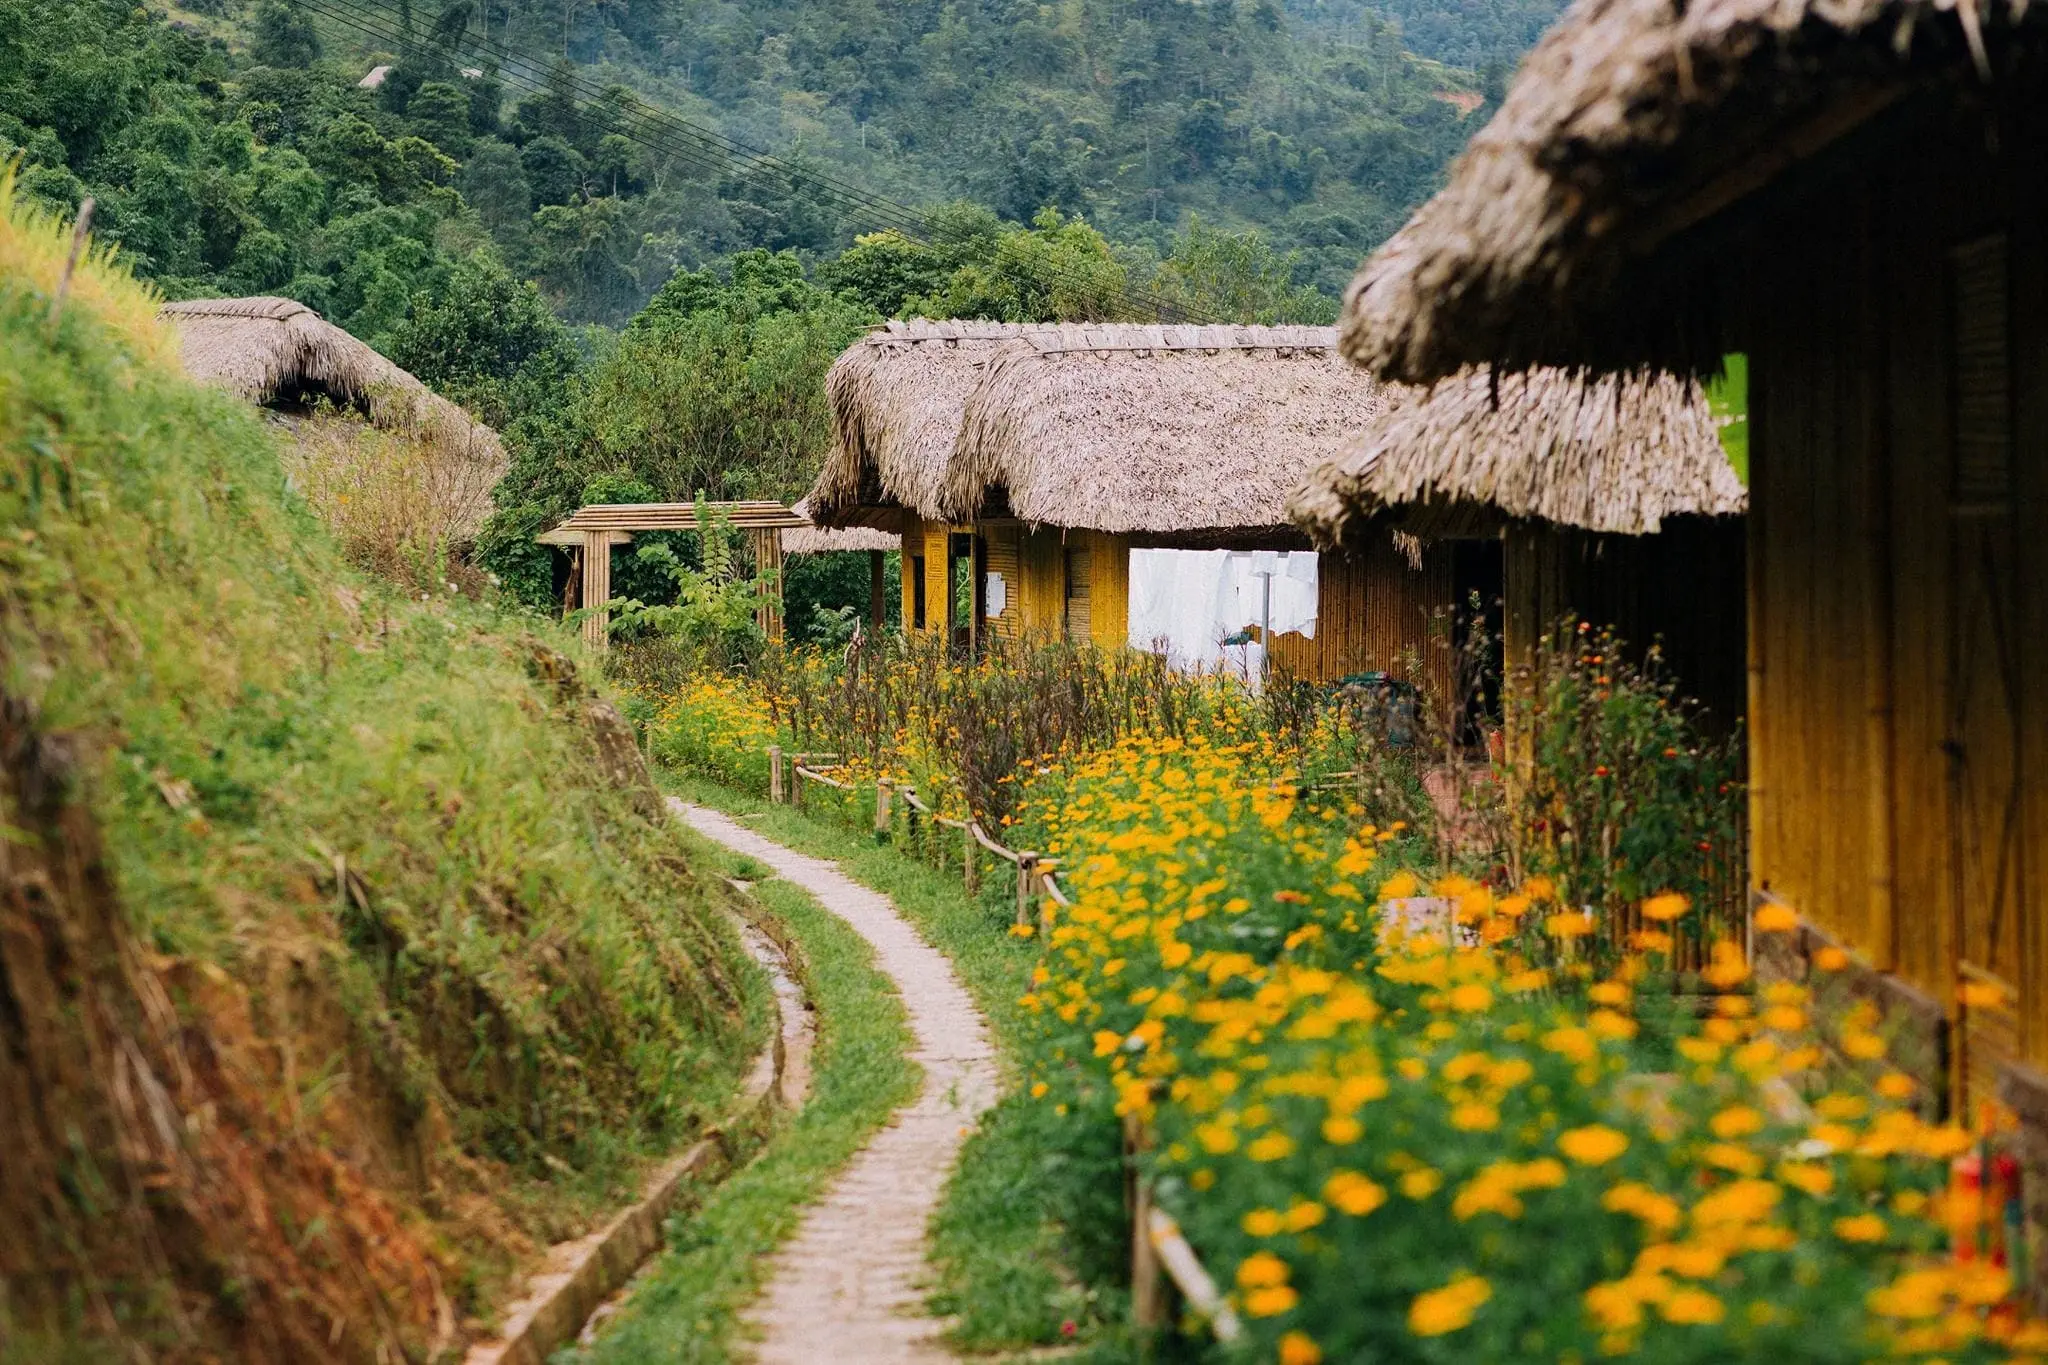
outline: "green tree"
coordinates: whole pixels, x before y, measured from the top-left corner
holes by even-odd
[[[322,46],[317,32],[309,18],[288,0],[264,0],[255,14],[251,57],[261,64],[282,67],[309,67],[322,56]]]
[[[1153,290],[1189,315],[1263,324],[1297,323],[1326,324],[1337,320],[1338,302],[1310,286],[1294,284],[1300,261],[1299,252],[1277,253],[1263,235],[1255,231],[1234,233],[1212,228],[1193,216],[1186,231],[1174,235],[1172,248],[1151,284]]]

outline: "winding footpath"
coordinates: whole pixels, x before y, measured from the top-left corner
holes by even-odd
[[[975,1119],[998,1096],[994,1053],[985,1023],[946,957],[921,939],[887,898],[849,879],[828,861],[793,852],[715,810],[671,800],[676,810],[698,832],[773,869],[842,919],[874,947],[877,967],[897,985],[915,1038],[910,1057],[923,1069],[923,1088],[849,1165],[805,1216],[797,1233],[775,1258],[767,1286],[748,1319],[761,1338],[755,1357],[761,1365],[898,1365],[955,1359],[938,1339],[943,1324],[924,1315],[920,1283],[925,1265],[925,1233],[956,1155]]]

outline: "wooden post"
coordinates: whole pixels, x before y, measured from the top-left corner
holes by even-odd
[[[591,611],[583,623],[583,638],[595,649],[603,650],[608,642],[609,612],[604,608],[610,597],[611,577],[610,566],[611,532],[601,530],[584,532],[582,606]]]
[[[784,799],[784,764],[782,748],[778,745],[770,745],[767,750],[769,759],[769,798],[772,804],[781,804]]]
[[[905,788],[906,846],[914,857],[918,846],[920,820],[918,811],[909,798],[915,795],[914,789]]]
[[[878,781],[877,786],[874,825],[874,832],[878,841],[886,841],[890,833],[891,827],[890,785],[885,781]]]
[[[1124,1143],[1127,1202],[1132,1214],[1131,1293],[1133,1324],[1142,1331],[1165,1326],[1169,1312],[1168,1286],[1150,1235],[1151,1196],[1137,1159],[1146,1146],[1143,1122],[1136,1113],[1124,1115]]]
[[[971,896],[978,891],[978,873],[977,848],[971,820],[962,828],[963,848],[963,877],[965,889]]]
[[[792,806],[801,813],[804,809],[804,784],[802,774],[799,770],[805,761],[806,755],[798,754],[792,757],[791,786]]]
[[[1015,924],[1024,925],[1031,923],[1030,902],[1032,894],[1035,889],[1038,855],[1032,852],[1022,852],[1018,855],[1017,872],[1016,911]]]
[[[886,616],[885,573],[885,551],[871,549],[869,553],[870,567],[870,625],[874,634],[879,635],[885,626]]]

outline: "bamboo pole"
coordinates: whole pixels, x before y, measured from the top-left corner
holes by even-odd
[[[1036,879],[1038,856],[1035,852],[1019,852],[1017,856],[1016,909],[1015,923],[1021,926],[1031,923],[1030,904]]]
[[[784,799],[784,757],[780,745],[770,745],[767,750],[769,759],[770,773],[769,796],[771,804],[781,804]]]

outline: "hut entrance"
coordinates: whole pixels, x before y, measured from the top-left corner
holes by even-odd
[[[955,654],[970,655],[979,647],[983,608],[985,548],[980,537],[972,533],[950,532],[947,538],[947,619],[948,637]]]
[[[1087,642],[1091,637],[1092,628],[1091,605],[1091,580],[1092,558],[1089,547],[1068,547],[1064,554],[1063,626],[1066,640],[1070,642]]]

